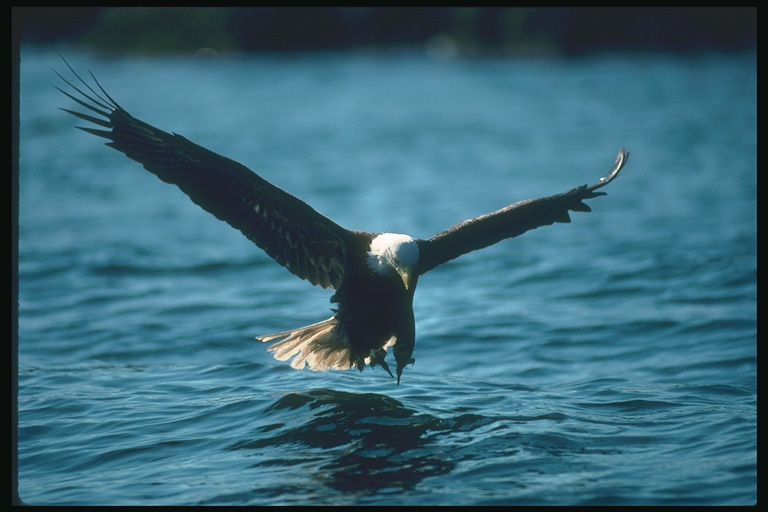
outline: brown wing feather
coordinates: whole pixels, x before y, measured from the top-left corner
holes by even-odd
[[[201,207],[240,231],[270,256],[297,276],[323,287],[337,288],[343,277],[347,249],[355,238],[363,235],[345,229],[313,209],[309,205],[268,182],[240,163],[212,152],[179,135],[167,133],[133,117],[118,105],[93,78],[100,92],[93,89],[70,68],[73,73],[89,92],[83,91],[59,75],[80,97],[60,89],[61,92],[100,117],[65,109],[68,113],[106,129],[77,127],[87,132],[108,139],[107,144],[140,163],[162,180],[176,185]]]
[[[494,244],[504,239],[515,237],[529,230],[559,222],[570,222],[569,211],[577,211],[588,212],[592,210],[582,201],[606,194],[596,190],[610,183],[617,175],[628,159],[629,153],[623,148],[619,151],[612,169],[594,185],[578,187],[557,195],[518,202],[492,213],[466,220],[426,240],[418,240],[420,251],[419,274],[423,274],[436,267],[459,256]]]

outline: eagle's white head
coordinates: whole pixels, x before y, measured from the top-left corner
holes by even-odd
[[[367,260],[370,268],[375,274],[386,275],[395,272],[400,275],[406,289],[410,289],[414,284],[418,274],[416,268],[419,257],[419,249],[415,240],[408,235],[391,233],[385,233],[377,236],[372,240]]]

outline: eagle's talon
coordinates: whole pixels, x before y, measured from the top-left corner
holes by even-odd
[[[388,364],[385,360],[386,356],[386,351],[382,349],[373,349],[370,353],[370,365],[373,369],[377,363],[393,378],[395,377],[390,370]]]

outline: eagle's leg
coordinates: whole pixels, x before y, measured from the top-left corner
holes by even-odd
[[[388,365],[385,360],[387,353],[385,349],[378,348],[370,351],[370,364],[371,368],[374,368],[376,364],[379,364],[390,376],[394,378],[394,376],[390,370]]]

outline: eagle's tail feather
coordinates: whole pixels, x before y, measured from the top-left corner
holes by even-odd
[[[317,371],[348,369],[353,367],[354,363],[346,337],[340,334],[337,329],[337,318],[334,316],[328,319],[305,327],[256,337],[263,342],[267,342],[282,338],[282,340],[267,348],[277,360],[284,361],[293,358],[289,366],[297,369],[301,369],[308,365],[310,369]]]

